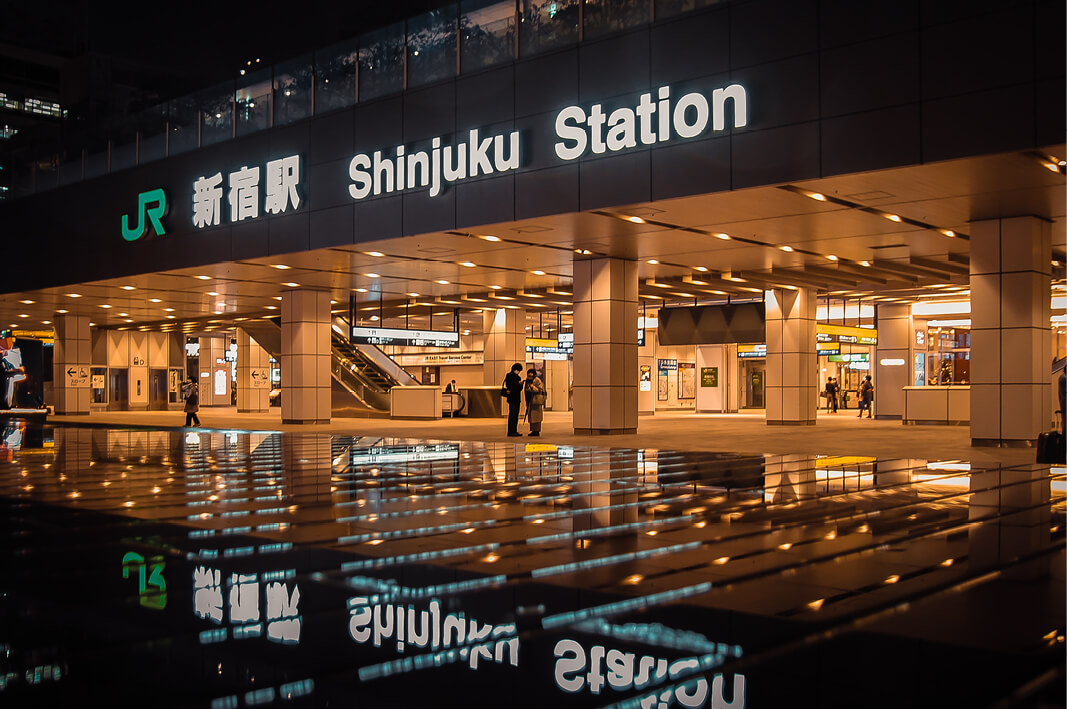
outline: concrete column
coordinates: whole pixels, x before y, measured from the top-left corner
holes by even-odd
[[[309,290],[283,291],[281,315],[281,376],[282,380],[281,411],[282,423],[328,423],[331,416],[331,318],[329,293]]]
[[[814,425],[816,420],[817,394],[817,358],[815,350],[816,295],[814,290],[805,288],[796,290],[780,289],[767,290],[765,294],[767,355],[766,360],[766,424],[771,425]]]
[[[526,363],[525,346],[525,309],[502,309],[496,310],[483,310],[484,353],[483,378],[484,385],[500,385],[514,363]]]
[[[602,257],[602,259],[577,259],[573,261],[574,311],[573,426],[575,434],[617,434],[636,433],[638,420],[638,348],[637,343],[638,287],[636,262]]]
[[[91,362],[90,320],[88,316],[74,315],[60,315],[55,320],[55,337],[53,367],[53,397],[56,414],[89,414],[90,384],[89,370]]]
[[[876,324],[878,332],[878,344],[874,351],[871,373],[876,389],[877,417],[883,419],[901,419],[904,411],[904,394],[903,387],[911,385],[914,365],[912,353],[914,330],[909,305],[893,304],[876,305]]]
[[[971,321],[971,445],[986,446],[1030,446],[1041,431],[1049,427],[1053,405],[1048,384],[1051,356],[1050,301],[1051,279],[1051,225],[1035,216],[972,222],[970,249]]]
[[[269,393],[271,388],[269,355],[243,328],[237,328],[237,408],[239,413],[263,413],[269,411]]]

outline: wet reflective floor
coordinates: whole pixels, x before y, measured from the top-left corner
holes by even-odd
[[[1065,469],[1034,465],[973,467],[964,461],[706,453],[502,443],[460,443],[319,434],[44,427],[8,422],[0,440],[0,706],[539,706],[688,707],[1063,706]]]

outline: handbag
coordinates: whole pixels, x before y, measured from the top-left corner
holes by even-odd
[[[500,394],[502,398],[507,398],[510,394],[510,393],[506,385],[506,379],[501,387]]]

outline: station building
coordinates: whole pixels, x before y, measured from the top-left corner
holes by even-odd
[[[456,379],[469,414],[493,397],[512,362],[530,363],[547,379],[550,408],[572,411],[575,433],[634,433],[643,415],[670,408],[712,413],[762,409],[770,425],[815,425],[827,377],[836,376],[852,408],[863,376],[873,376],[876,415],[909,423],[968,423],[975,445],[1027,445],[1051,424],[1065,351],[1064,4],[1042,0],[987,3],[644,0],[466,0],[270,67],[251,67],[234,80],[158,106],[109,141],[11,166],[10,198],[0,205],[5,254],[0,323],[16,339],[54,341],[35,387],[57,413],[90,415],[97,409],[180,408],[180,380],[199,377],[202,403],[263,412],[280,399],[281,421],[303,424],[390,410],[390,389],[401,385],[422,414],[440,415],[439,399],[416,397]]]

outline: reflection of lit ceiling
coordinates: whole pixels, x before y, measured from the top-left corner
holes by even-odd
[[[1032,213],[1049,219],[1057,250],[1065,242],[1064,178],[1027,153],[1005,154],[705,195],[442,232],[99,281],[0,296],[0,327],[49,325],[61,310],[89,315],[94,323],[111,327],[177,327],[188,321],[200,329],[230,327],[248,318],[277,316],[281,292],[292,287],[329,290],[336,311],[347,312],[350,295],[389,324],[407,319],[411,326],[425,327],[429,314],[462,310],[462,328],[481,330],[481,308],[527,309],[528,325],[560,327],[571,317],[572,259],[606,256],[638,260],[641,303],[646,307],[758,297],[766,287],[812,288],[830,299],[863,299],[865,303],[909,302],[967,297],[971,220]],[[1065,254],[1055,251],[1053,271],[1057,287],[1063,288]],[[1051,154],[1067,153],[1061,145]]]

